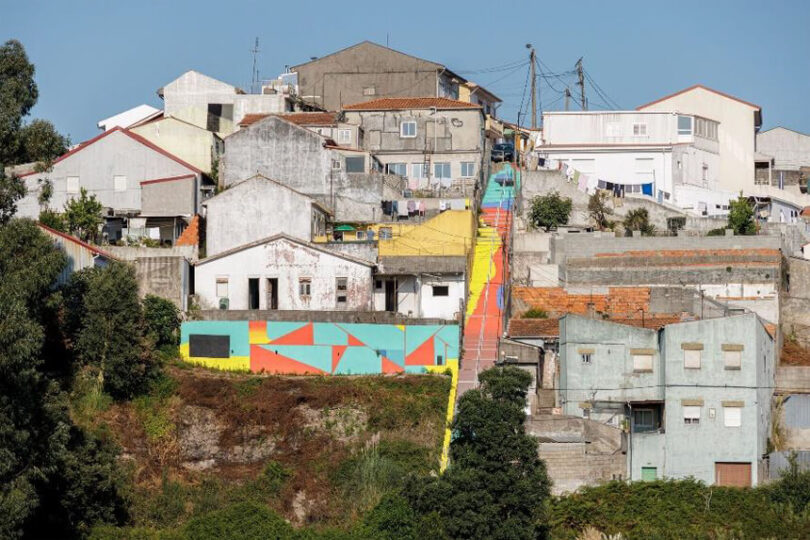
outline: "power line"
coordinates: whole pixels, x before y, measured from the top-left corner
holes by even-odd
[[[523,59],[511,62],[497,66],[486,68],[467,70],[456,70],[455,72],[459,74],[473,74],[490,73],[509,70],[517,66],[525,64],[527,62]]]
[[[617,109],[621,109],[621,106],[614,100],[607,95],[586,70],[583,69],[585,76],[599,96],[604,100],[606,104],[609,103]]]

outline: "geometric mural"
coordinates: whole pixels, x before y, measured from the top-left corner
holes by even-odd
[[[422,373],[435,370],[428,367],[448,366],[450,360],[458,360],[459,338],[459,325],[405,325],[313,322],[247,321],[189,321],[182,324],[180,352],[184,360],[217,369],[259,372],[274,374],[350,374]]]

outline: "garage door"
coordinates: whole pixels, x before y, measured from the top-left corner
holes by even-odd
[[[751,486],[751,463],[740,463],[718,462],[715,465],[715,484],[722,486],[729,486],[746,487]]]

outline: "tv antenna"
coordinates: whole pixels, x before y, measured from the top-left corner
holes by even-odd
[[[252,53],[253,57],[252,80],[251,81],[251,93],[258,93],[260,89],[259,86],[258,56],[260,51],[259,46],[259,39],[260,38],[256,37],[254,47],[250,52]]]

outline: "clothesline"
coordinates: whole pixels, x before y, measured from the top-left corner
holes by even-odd
[[[548,170],[557,170],[563,172],[566,178],[567,182],[576,184],[578,190],[587,194],[593,194],[598,190],[604,190],[612,192],[615,197],[623,197],[628,193],[636,193],[651,197],[653,196],[653,183],[627,183],[615,182],[601,179],[594,175],[588,175],[577,170],[565,162],[559,160],[544,158],[540,158],[538,166]]]

